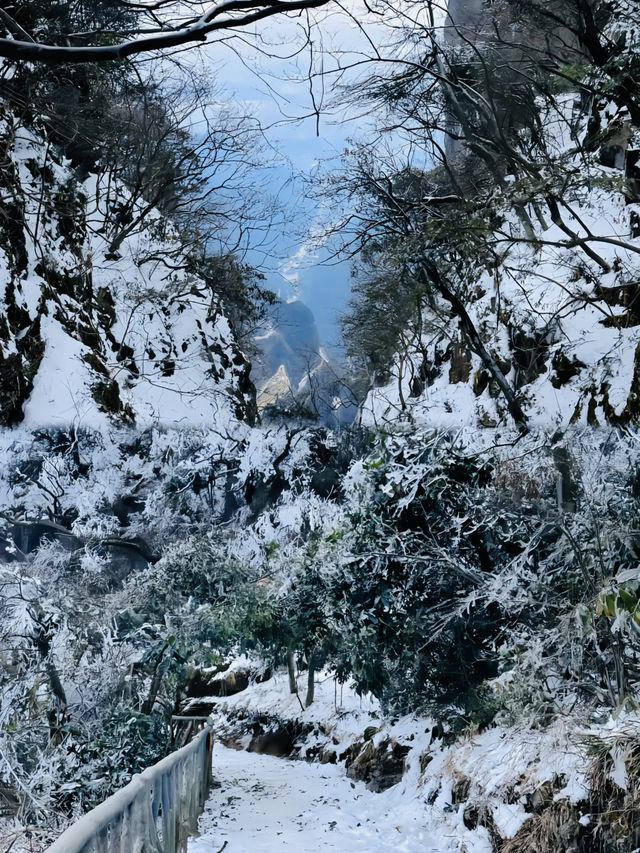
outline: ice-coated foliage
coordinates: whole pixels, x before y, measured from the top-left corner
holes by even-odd
[[[428,774],[419,755],[409,769],[443,814],[477,786],[472,779],[445,793],[433,769],[464,728],[481,738],[484,769],[491,749],[518,724],[549,744],[583,723],[601,769],[590,794],[582,772],[579,796],[604,821],[605,805],[623,815],[637,789],[632,736],[616,728],[612,746],[597,723],[612,713],[635,721],[640,700],[640,474],[637,427],[640,416],[638,189],[637,41],[636,3],[612,5],[597,31],[606,55],[564,56],[512,88],[494,54],[481,75],[467,44],[442,43],[414,29],[398,77],[371,81],[361,90],[407,146],[355,148],[346,188],[362,251],[350,342],[373,379],[357,427],[336,434],[292,419],[257,425],[248,368],[220,298],[248,272],[233,256],[206,257],[206,246],[188,252],[170,192],[150,205],[155,178],[136,190],[133,165],[124,182],[107,170],[75,169],[38,124],[5,109],[0,116],[1,186],[6,213],[0,222],[0,423],[0,795],[36,848],[177,744],[172,717],[208,706],[228,685],[220,677],[234,654],[249,651],[256,664],[244,681],[284,664],[306,671],[313,700],[314,673],[320,666],[375,700],[388,717],[427,710],[434,720],[427,734],[442,746]],[[525,829],[525,785],[500,768],[501,808],[459,812],[458,822],[481,822],[509,852],[530,849],[565,788],[553,777],[548,802]],[[254,321],[251,285],[229,299],[237,328]],[[497,29],[514,23],[515,3],[492,4]],[[434,166],[443,126],[449,134],[449,158]],[[518,813],[508,847],[508,805]],[[288,695],[289,706],[304,714],[302,696]]]

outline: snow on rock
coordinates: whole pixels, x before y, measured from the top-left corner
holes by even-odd
[[[142,215],[143,200],[131,199],[127,189],[106,177],[79,181],[69,163],[33,132],[0,113],[0,139],[14,167],[3,176],[3,191],[12,204],[13,226],[2,226],[0,237],[0,288],[4,298],[0,310],[0,424],[11,426],[22,421],[29,428],[73,425],[77,428],[103,430],[115,421],[147,426],[212,426],[221,431],[238,419],[253,420],[255,409],[248,363],[240,351],[216,297],[195,272],[181,245],[177,230],[155,210]],[[119,217],[126,206],[132,209],[126,222]]]

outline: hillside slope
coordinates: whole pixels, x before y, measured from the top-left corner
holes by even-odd
[[[483,258],[453,283],[456,292],[465,296],[468,313],[486,346],[521,401],[532,428],[565,429],[570,425],[623,425],[640,421],[640,315],[637,302],[637,285],[640,275],[640,246],[637,225],[640,208],[634,196],[635,166],[640,137],[624,113],[609,104],[601,121],[609,127],[625,127],[617,161],[609,161],[610,148],[585,155],[588,117],[578,95],[570,93],[556,97],[553,107],[540,106],[546,148],[555,155],[555,167],[580,178],[565,200],[569,210],[562,224],[584,238],[596,257],[591,257],[561,227],[530,209],[534,237],[525,240],[519,218],[507,207],[498,211],[499,223],[485,239],[497,254],[495,264]],[[363,407],[363,422],[382,426],[408,418],[424,425],[446,428],[507,426],[511,423],[506,402],[482,359],[473,351],[454,318],[448,325],[445,313],[426,318],[422,333],[413,335],[396,357],[388,382],[372,390]]]
[[[0,116],[0,143],[4,165],[0,174],[6,215],[0,224],[0,273],[4,303],[0,312],[0,423],[9,426],[20,422],[29,427],[73,424],[85,428],[106,428],[112,419],[140,425],[222,425],[237,418],[253,420],[255,409],[248,365],[215,297],[190,269],[191,264],[172,225],[156,211],[139,220],[141,202],[131,202],[127,189],[103,175],[79,182],[70,166],[43,138],[6,114]]]

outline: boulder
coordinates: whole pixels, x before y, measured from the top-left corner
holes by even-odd
[[[145,499],[132,495],[122,495],[115,500],[111,508],[113,513],[118,519],[121,526],[126,527],[130,525],[131,517],[144,509],[145,503]]]
[[[314,473],[312,477],[310,485],[312,490],[319,496],[325,498],[336,497],[342,493],[342,487],[341,485],[342,477],[340,472],[331,466],[326,467]]]
[[[13,541],[18,549],[24,554],[28,554],[38,549],[43,542],[57,541],[66,551],[73,552],[82,546],[81,540],[72,534],[68,529],[53,521],[44,519],[33,522],[25,521],[13,524],[12,535]]]
[[[368,789],[375,792],[380,792],[389,788],[396,784],[401,780],[405,767],[405,759],[411,747],[399,743],[393,739],[386,738],[377,747],[372,740],[368,740],[349,764],[346,775],[355,780],[364,781]]]
[[[197,670],[189,681],[187,688],[187,698],[232,696],[246,689],[249,685],[253,673],[250,668],[240,668],[232,670],[223,670],[216,668],[208,670]]]
[[[302,727],[297,722],[289,722],[275,723],[271,721],[258,721],[253,724],[253,735],[249,745],[247,751],[284,758],[290,756],[294,749],[295,744],[302,732]]]
[[[121,585],[124,580],[134,573],[144,570],[149,566],[149,553],[144,544],[131,540],[112,539],[103,541],[97,546],[96,550],[99,555],[107,559],[107,564],[104,573],[111,587],[115,588]]]

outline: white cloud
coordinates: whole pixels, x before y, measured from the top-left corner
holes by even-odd
[[[309,268],[315,264],[317,252],[310,242],[305,242],[288,258],[280,265],[279,270],[280,275],[289,283],[294,292],[294,299],[299,298],[300,290],[300,270]]]

